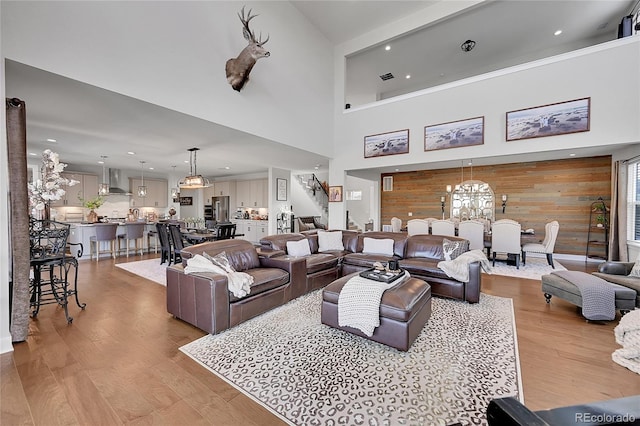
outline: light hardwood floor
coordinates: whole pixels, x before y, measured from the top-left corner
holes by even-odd
[[[202,331],[173,318],[165,310],[165,287],[114,267],[113,259],[98,262],[82,261],[80,265],[80,300],[88,304],[84,312],[71,303],[72,324],[67,326],[63,311],[54,305],[44,306],[36,319],[31,320],[28,341],[14,344],[14,352],[1,355],[1,410],[0,425],[45,425],[58,424],[109,425],[130,424],[277,425],[284,424],[268,411],[178,351],[179,347],[204,335]],[[483,293],[513,298],[514,303],[525,403],[534,410],[640,394],[640,376],[614,363],[610,354],[620,346],[615,343],[613,329],[618,322],[586,323],[575,307],[557,298],[547,305],[541,292],[539,281],[483,275]],[[563,261],[569,269],[591,271],[593,266]],[[133,256],[127,261],[135,261],[149,256]]]

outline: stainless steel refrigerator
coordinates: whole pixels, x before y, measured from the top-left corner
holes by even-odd
[[[212,197],[213,221],[214,220],[217,222],[229,222],[230,215],[229,206],[230,205],[229,196],[218,196],[216,197]]]

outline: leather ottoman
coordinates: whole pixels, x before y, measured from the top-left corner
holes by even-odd
[[[429,284],[422,280],[411,277],[385,291],[382,297],[380,307],[380,326],[376,328],[372,336],[368,336],[359,330],[348,326],[342,327],[338,325],[338,301],[341,290],[350,278],[360,273],[356,272],[341,278],[331,283],[323,289],[323,299],[321,313],[321,322],[329,326],[393,347],[402,351],[407,351],[418,336],[431,315],[431,290]]]

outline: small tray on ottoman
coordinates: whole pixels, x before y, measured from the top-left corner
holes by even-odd
[[[386,283],[390,283],[404,276],[405,271],[403,269],[399,269],[395,271],[377,270],[372,268],[368,270],[364,271],[359,274],[361,277],[377,281]]]

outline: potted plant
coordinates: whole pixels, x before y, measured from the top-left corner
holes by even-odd
[[[79,196],[79,199],[82,203],[83,206],[90,209],[90,211],[87,215],[87,221],[93,223],[98,222],[98,216],[94,209],[96,209],[103,205],[105,200],[102,196],[98,196],[94,198],[89,200],[85,200]]]

